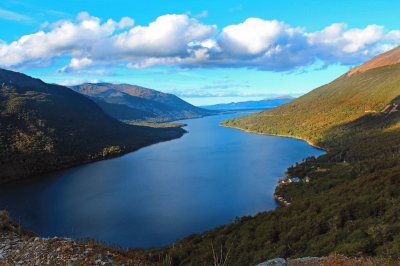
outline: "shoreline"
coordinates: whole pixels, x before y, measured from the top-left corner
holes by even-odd
[[[249,133],[257,134],[259,135],[272,136],[285,138],[289,138],[303,141],[307,143],[309,145],[313,147],[324,151],[327,153],[329,152],[329,148],[324,148],[317,145],[309,140],[304,139],[299,137],[292,136],[279,134],[272,134],[262,133],[237,127],[228,126],[221,123],[220,122],[220,126],[239,130]],[[290,205],[290,201],[289,203],[285,198],[284,195],[278,195],[276,194],[276,190],[279,186],[279,180],[274,189],[274,191],[273,196],[276,202],[282,206],[286,206]]]
[[[142,149],[154,145],[165,142],[173,141],[174,140],[179,139],[189,132],[183,128],[187,125],[183,124],[178,126],[162,128],[162,129],[173,128],[179,129],[183,130],[179,132],[177,130],[177,135],[163,139],[152,141],[143,145],[136,147],[124,148],[117,152],[110,154],[104,155],[96,154],[89,158],[82,160],[75,160],[70,162],[66,162],[64,165],[57,167],[48,169],[41,172],[31,174],[22,176],[14,177],[6,179],[0,179],[0,184],[8,184],[18,182],[22,182],[29,179],[40,178],[59,172],[78,167],[92,163],[96,163],[96,162],[114,159]]]
[[[326,148],[319,146],[311,141],[303,138],[294,136],[279,134],[263,133],[246,129],[240,128],[241,127],[236,127],[225,125],[221,123],[220,122],[220,126],[224,127],[229,128],[240,130],[248,133],[259,134],[257,135],[273,136],[278,137],[289,138],[303,141],[315,148],[328,152],[330,151],[329,148]]]

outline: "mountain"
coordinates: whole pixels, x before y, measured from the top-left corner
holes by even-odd
[[[208,115],[216,114],[216,112],[196,107],[188,103],[174,95],[160,92],[155,90],[133,85],[123,84],[97,83],[97,84],[86,83],[81,85],[70,87],[75,91],[88,96],[95,100],[106,113],[115,118],[124,121],[137,121],[164,122],[192,118],[196,118]]]
[[[354,68],[346,74],[350,76],[358,72],[364,72],[370,69],[397,64],[400,63],[400,47],[398,47],[394,49],[380,55],[379,55],[371,60],[360,66]]]
[[[261,100],[255,101],[234,102],[223,104],[219,104],[203,106],[201,107],[203,108],[211,110],[257,110],[268,109],[276,107],[289,102],[295,99],[294,97],[288,96],[280,96],[282,97],[273,98],[269,98]]]
[[[0,135],[1,148],[0,153],[0,182],[4,181],[38,174],[116,155],[158,142],[168,140],[182,136],[184,130],[180,128],[171,128],[159,129],[127,125],[114,119],[107,115],[90,99],[64,86],[47,84],[42,81],[17,72],[0,69],[0,116],[1,120]]]
[[[346,73],[335,80],[291,102],[273,109],[223,122],[224,126],[234,127],[262,134],[279,135],[300,138],[326,149],[327,153],[317,158],[311,157],[286,169],[286,178],[296,177],[300,182],[276,186],[275,195],[289,203],[281,206],[272,211],[259,213],[253,217],[243,217],[232,223],[201,234],[195,234],[175,243],[161,252],[177,265],[195,265],[211,263],[216,260],[210,247],[217,247],[220,257],[227,258],[225,265],[253,265],[277,257],[289,258],[326,256],[330,254],[343,254],[351,257],[368,256],[383,260],[382,265],[398,264],[400,257],[400,167],[400,63],[398,59],[399,48],[396,48]]]
[[[306,139],[323,146],[329,147],[331,141],[335,141],[334,133],[340,135],[349,130],[344,125],[362,117],[371,117],[381,115],[388,107],[398,103],[400,92],[400,65],[393,62],[397,62],[400,49],[396,48],[367,62],[361,66],[357,67],[330,83],[320,87],[301,97],[285,105],[250,116],[227,121],[225,125],[237,127],[262,133],[286,135]],[[388,65],[381,65],[383,57]]]

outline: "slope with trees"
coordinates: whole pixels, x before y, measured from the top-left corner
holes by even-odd
[[[156,128],[133,126],[122,123],[105,114],[93,101],[82,95],[62,86],[48,84],[20,73],[0,69],[0,142],[1,146],[0,155],[0,182],[38,174],[116,155],[137,149],[150,144],[179,137],[185,132],[182,128]]]

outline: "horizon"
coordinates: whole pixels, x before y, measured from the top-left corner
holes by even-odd
[[[378,3],[371,1],[326,1],[323,5],[310,1],[292,4],[294,8],[286,9],[288,1],[275,2],[255,1],[222,1],[218,3],[198,3],[192,0],[182,4],[177,1],[165,2],[153,0],[148,3],[129,3],[119,0],[110,5],[105,1],[100,1],[95,5],[76,1],[56,2],[48,1],[7,1],[0,4],[0,21],[3,30],[0,39],[0,67],[22,72],[47,82],[69,86],[87,82],[125,83],[138,85],[175,95],[197,106],[254,100],[287,95],[297,97],[333,80],[363,62],[398,45],[400,41],[400,31],[397,23],[399,16],[396,11],[400,9],[400,2],[382,1]],[[374,18],[364,15],[374,9]],[[311,13],[315,16],[311,19],[306,13]],[[150,4],[155,7],[151,9],[145,8]]]

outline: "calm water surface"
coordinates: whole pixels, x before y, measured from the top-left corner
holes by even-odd
[[[308,156],[318,156],[324,152],[310,146],[305,142],[293,139],[253,134],[234,129],[218,126],[221,121],[240,115],[238,114],[228,114],[183,121],[189,133],[179,139],[150,146],[118,158],[93,163],[54,173],[47,176],[0,186],[0,208],[8,208],[14,219],[43,236],[65,236],[75,238],[88,237],[125,247],[139,247],[162,246],[195,232],[201,232],[232,221],[238,216],[253,215],[261,211],[273,209],[277,206],[272,196],[278,178],[282,176],[287,167]]]

